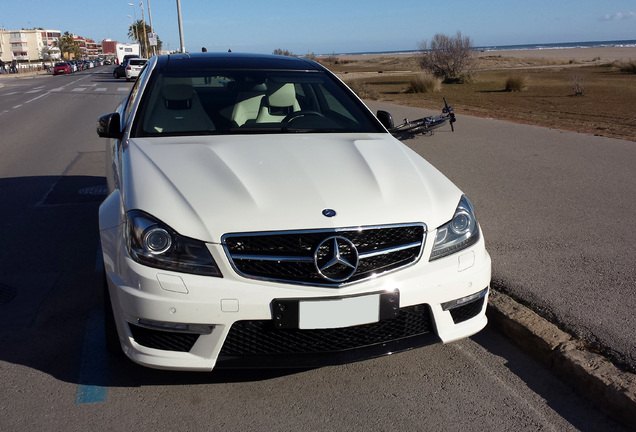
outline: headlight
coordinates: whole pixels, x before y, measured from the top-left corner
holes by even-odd
[[[476,243],[479,238],[479,229],[474,214],[473,206],[465,196],[462,196],[452,220],[438,228],[433,249],[431,254],[430,261],[447,256],[466,248]]]
[[[127,249],[130,256],[137,262],[151,267],[179,272],[210,276],[223,277],[204,242],[182,236],[159,220],[141,211],[134,210],[127,213],[126,240]]]

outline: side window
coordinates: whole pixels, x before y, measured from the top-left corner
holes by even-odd
[[[133,87],[130,93],[126,102],[123,115],[125,123],[129,119],[134,103],[134,101],[139,90],[140,85],[140,80],[137,80],[133,86]]]
[[[126,102],[123,115],[124,119],[124,124],[128,123],[137,98],[137,95],[140,89],[142,83],[149,69],[146,65],[135,82],[133,86]]]

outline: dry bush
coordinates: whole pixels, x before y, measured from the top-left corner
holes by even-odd
[[[581,96],[584,94],[585,88],[585,79],[583,75],[581,74],[576,74],[572,76],[572,78],[571,85],[575,96]]]
[[[629,73],[633,73],[636,74],[636,61],[631,60],[627,62],[621,62],[616,65],[621,72]]]
[[[339,60],[335,53],[332,53],[331,55],[324,57],[324,61],[327,63],[334,64],[339,64]]]
[[[362,81],[357,81],[355,80],[347,83],[348,87],[360,98],[363,99],[378,100],[379,96],[378,92],[369,84]]]
[[[473,72],[475,67],[475,59],[473,53],[473,45],[470,37],[463,37],[461,32],[457,32],[457,36],[453,37],[441,34],[436,34],[430,44],[430,49],[425,41],[420,44],[420,66],[426,71],[442,79],[444,83],[462,83],[470,81]]]
[[[430,74],[419,74],[410,79],[408,88],[406,92],[413,93],[424,93],[441,92],[441,79],[434,76]]]
[[[290,51],[285,49],[285,50],[278,48],[280,49],[275,49],[273,52],[274,55],[281,55],[286,56],[295,57],[297,56]]]
[[[520,75],[512,75],[507,78],[505,86],[505,91],[510,92],[517,91],[519,92],[527,90],[527,77]]]

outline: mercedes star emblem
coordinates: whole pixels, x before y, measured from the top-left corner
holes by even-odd
[[[354,244],[347,238],[340,236],[332,236],[322,241],[316,248],[314,254],[314,263],[319,274],[324,278],[332,282],[343,282],[350,278],[355,272],[358,266],[358,252]]]

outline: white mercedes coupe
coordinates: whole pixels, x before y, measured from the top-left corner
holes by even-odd
[[[154,368],[203,371],[219,368],[314,367],[358,361],[439,342],[445,343],[472,335],[484,328],[492,264],[470,201],[438,170],[387,132],[391,115],[380,111],[376,117],[352,91],[322,65],[306,59],[280,56],[199,53],[156,56],[149,60],[122,106],[98,120],[97,133],[107,140],[108,195],[99,210],[99,225],[105,272],[105,315],[107,344],[140,364]]]

